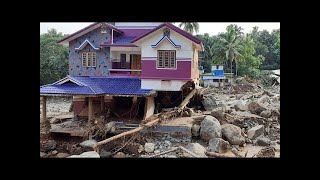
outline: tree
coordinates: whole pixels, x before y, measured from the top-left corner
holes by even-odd
[[[231,73],[233,73],[232,69],[232,65],[234,61],[236,62],[240,60],[242,58],[242,54],[241,53],[243,48],[241,44],[242,34],[242,28],[237,26],[237,25],[232,24],[226,27],[227,32],[217,35],[219,36],[219,40],[217,44],[216,50],[217,54],[215,54],[215,59],[219,62],[230,62],[230,65]],[[236,68],[236,76],[237,74],[237,66]]]
[[[47,33],[43,34],[40,35],[40,85],[49,84],[47,83],[52,83],[64,77],[68,74],[68,47],[61,45],[60,45],[56,42],[64,37],[61,33],[56,33],[58,32],[54,29],[50,29]]]
[[[183,25],[183,29],[188,32],[192,34],[195,32],[198,33],[199,31],[199,24],[196,22],[183,22],[179,24],[180,29]]]

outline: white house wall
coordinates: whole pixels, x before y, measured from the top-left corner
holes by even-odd
[[[173,80],[169,80],[165,81],[161,80],[147,79],[141,79],[141,89],[150,89],[162,91],[180,91],[182,86],[188,81]]]

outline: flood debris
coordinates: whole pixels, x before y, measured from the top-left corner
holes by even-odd
[[[40,158],[79,158],[83,157],[104,158],[202,158],[267,158],[280,156],[280,90],[277,84],[269,88],[265,88],[261,85],[247,82],[243,78],[230,85],[218,88],[208,88],[188,89],[181,93],[162,93],[163,99],[157,99],[158,106],[154,110],[155,114],[140,121],[129,121],[119,112],[95,113],[90,123],[85,119],[81,119],[68,110],[72,102],[65,98],[60,101],[56,98],[48,100],[48,110],[47,117],[50,121],[40,122]]]

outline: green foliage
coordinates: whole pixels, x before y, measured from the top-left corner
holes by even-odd
[[[56,33],[58,32],[54,29],[50,29],[47,33],[43,34],[40,35],[40,85],[42,85],[52,83],[64,77],[68,74],[68,47],[61,45],[60,45],[56,42],[64,37],[61,33]]]
[[[263,86],[268,87],[272,85],[274,81],[273,82],[274,78],[269,75],[275,74],[271,71],[267,70],[262,70],[258,77],[258,79],[260,79]]]
[[[198,33],[199,31],[199,24],[196,22],[183,22],[179,24],[179,27],[182,27],[183,25],[183,29],[188,32],[192,34],[195,32]]]

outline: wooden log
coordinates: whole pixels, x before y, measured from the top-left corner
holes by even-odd
[[[88,123],[90,123],[93,117],[93,109],[92,98],[91,97],[87,97],[89,98],[88,105]]]
[[[42,98],[42,122],[46,122],[47,120],[46,113],[47,115],[46,108],[46,102],[47,98],[48,97],[44,96]]]
[[[178,107],[180,109],[177,109],[181,112],[184,107],[188,104],[190,100],[194,95],[197,91],[197,89],[194,89],[194,90],[189,93],[189,94],[182,102]]]
[[[177,148],[174,148],[170,150],[162,152],[161,153],[150,156],[147,158],[151,158],[159,156],[165,154],[178,150],[180,148],[175,147]]]
[[[229,156],[217,153],[213,152],[210,152],[206,151],[205,153],[207,156],[219,158],[231,158],[233,157]]]
[[[180,149],[186,152],[194,157],[200,157],[200,156],[196,154],[181,146],[179,146]]]

